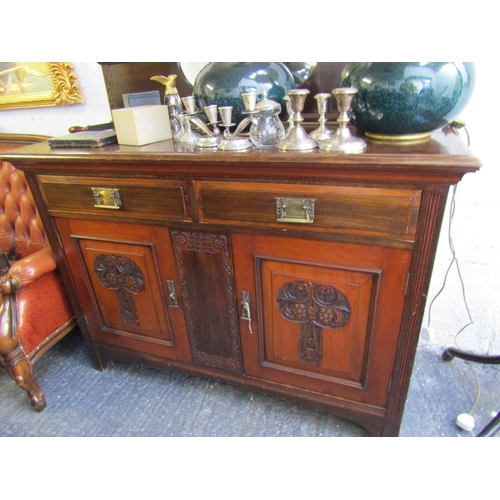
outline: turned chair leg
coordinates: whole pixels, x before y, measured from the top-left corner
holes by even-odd
[[[3,355],[5,367],[10,375],[22,389],[26,390],[27,393],[35,410],[40,412],[44,410],[46,406],[46,402],[44,392],[42,388],[35,378],[31,361],[25,355],[21,348],[18,348],[6,355]]]
[[[15,380],[19,387],[23,388],[27,393],[35,410],[40,411],[44,410],[46,406],[45,396],[43,390],[35,378],[31,361],[27,356],[21,344],[17,329],[17,308],[15,295],[3,292],[0,297],[0,353],[5,368],[11,377]]]

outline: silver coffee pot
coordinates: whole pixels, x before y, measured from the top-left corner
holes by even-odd
[[[266,147],[275,146],[285,135],[285,129],[279,117],[282,108],[280,104],[267,98],[267,91],[263,90],[263,99],[256,103],[253,110],[249,109],[246,110],[252,112],[254,119],[250,128],[249,135],[251,142],[257,147]]]

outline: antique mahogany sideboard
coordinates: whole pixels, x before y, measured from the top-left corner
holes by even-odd
[[[449,189],[467,173],[475,171],[481,166],[455,132],[445,129],[423,144],[393,145],[369,143],[365,153],[357,155],[337,155],[320,152],[286,153],[275,150],[253,150],[248,152],[178,151],[172,140],[140,147],[114,145],[92,149],[51,149],[45,142],[6,153],[5,158],[25,173],[37,203],[62,276],[95,367],[103,370],[109,360],[140,363],[212,377],[336,414],[364,426],[372,436],[397,436],[400,429],[435,253]]]

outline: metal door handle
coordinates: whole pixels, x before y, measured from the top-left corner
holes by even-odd
[[[249,330],[251,334],[253,333],[251,325],[251,320],[250,297],[250,292],[246,291],[242,291],[242,302],[241,300],[242,308],[242,313],[240,319],[247,321],[248,321],[249,325]]]
[[[168,288],[169,293],[168,297],[169,303],[169,307],[174,308],[179,308],[178,299],[175,288],[175,284],[173,280],[166,280]]]

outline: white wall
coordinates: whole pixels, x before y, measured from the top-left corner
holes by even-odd
[[[471,149],[484,165],[478,173],[466,175],[459,185],[456,198],[456,208],[452,226],[452,237],[465,289],[466,297],[473,323],[459,335],[457,342],[460,347],[483,353],[500,353],[500,236],[497,229],[500,212],[497,190],[500,183],[500,166],[496,160],[497,142],[495,122],[499,103],[491,94],[500,78],[496,66],[486,62],[476,63],[477,81],[473,97],[461,117],[467,121],[467,126],[471,139]],[[0,111],[0,132],[30,133],[54,136],[65,134],[70,126],[103,123],[110,121],[111,117],[100,65],[96,63],[81,63],[73,63],[85,100],[84,104],[71,106]],[[432,306],[430,327],[436,332],[432,342],[443,346],[454,345],[455,335],[469,321],[462,294],[462,290],[456,267],[452,267],[446,286]],[[448,241],[448,221],[445,219],[430,288],[427,310],[431,301],[442,286],[445,274],[452,257]],[[424,316],[424,325],[428,326],[429,312]]]
[[[470,322],[462,295],[462,288],[456,266],[452,267],[444,290],[432,305],[430,326],[435,330],[437,343],[441,345],[457,345],[461,348],[489,354],[500,354],[500,237],[498,221],[500,214],[498,191],[500,180],[500,167],[498,160],[498,135],[496,122],[499,107],[491,91],[500,79],[498,67],[487,62],[476,62],[477,81],[471,101],[460,117],[466,121],[473,153],[481,160],[483,166],[479,172],[466,175],[458,186],[456,197],[456,206],[451,228],[451,235],[465,288],[465,296],[473,323],[455,338],[460,329]],[[430,288],[424,327],[428,324],[430,303],[442,287],[445,275],[452,256],[448,239],[448,217],[443,227]]]

